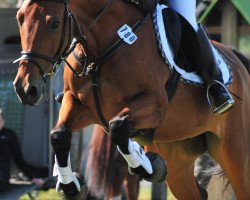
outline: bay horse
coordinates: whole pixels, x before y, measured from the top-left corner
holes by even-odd
[[[137,199],[139,191],[139,185],[140,177],[136,175],[135,176],[131,175],[128,171],[128,166],[126,162],[122,157],[118,151],[115,144],[111,141],[109,136],[107,135],[102,127],[98,125],[96,125],[93,130],[91,140],[89,144],[88,153],[87,165],[86,170],[86,177],[88,189],[90,195],[99,199],[104,198],[105,200],[112,199],[122,199],[122,196],[125,195],[126,199],[131,200]]]
[[[120,0],[73,0],[69,2],[65,0],[25,0],[17,14],[17,18],[20,30],[23,51],[20,59],[19,68],[13,84],[19,98],[23,104],[33,105],[37,104],[42,96],[47,76],[51,75],[55,69],[54,64],[64,60],[70,54],[67,60],[70,65],[64,72],[64,95],[58,121],[51,133],[57,133],[56,142],[52,142],[57,158],[67,172],[70,171],[68,167],[68,154],[70,147],[70,133],[90,124],[98,124],[106,127],[108,123],[121,119],[127,123],[125,129],[119,133],[122,141],[132,130],[146,130],[150,129],[155,131],[153,150],[157,152],[167,161],[168,171],[167,183],[177,199],[205,199],[207,194],[197,183],[194,176],[194,162],[197,157],[207,151],[222,167],[229,179],[237,198],[241,200],[250,199],[250,144],[250,126],[248,122],[250,111],[249,101],[250,97],[250,78],[246,68],[232,50],[218,43],[214,43],[225,56],[233,72],[233,81],[229,88],[230,92],[234,95],[235,105],[230,111],[222,115],[213,115],[210,110],[203,89],[180,82],[173,99],[169,101],[165,89],[166,83],[171,73],[159,54],[151,17],[128,1]],[[122,45],[115,52],[113,48],[108,49],[117,39],[117,30],[124,24],[139,26],[136,33],[137,39],[132,45]],[[63,185],[62,191],[66,192],[75,187],[79,188],[75,177],[71,177],[75,184]],[[85,34],[80,39],[80,44],[73,43],[69,45],[71,38],[79,36],[79,31]],[[84,68],[74,57],[71,53],[73,48],[75,54],[87,63]],[[95,97],[100,99],[99,104],[95,104]],[[69,9],[74,16],[67,14]],[[91,75],[98,71],[98,76]],[[145,150],[151,150],[149,145]],[[92,91],[92,87],[98,89]]]

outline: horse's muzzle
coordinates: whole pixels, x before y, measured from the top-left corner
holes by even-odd
[[[35,85],[26,84],[24,88],[21,83],[18,81],[14,81],[14,83],[13,83],[15,91],[19,99],[23,105],[28,105],[33,106],[38,103],[42,95],[39,91],[38,87],[34,86]]]

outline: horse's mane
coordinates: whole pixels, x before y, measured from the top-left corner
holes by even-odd
[[[232,50],[234,53],[236,55],[246,68],[249,74],[250,74],[250,61],[247,57],[237,50],[236,49],[232,49]]]
[[[90,144],[89,149],[88,159],[86,173],[87,182],[90,194],[96,197],[100,198],[104,196],[108,199],[111,197],[117,196],[121,193],[121,189],[123,182],[124,178],[127,174],[127,164],[118,152],[116,146],[111,141],[109,137],[103,130],[101,127],[95,127]]]

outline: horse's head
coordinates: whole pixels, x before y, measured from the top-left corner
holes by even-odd
[[[21,43],[23,51],[21,52],[22,56],[16,61],[20,61],[17,74],[13,84],[16,92],[19,98],[23,104],[34,105],[40,100],[45,89],[46,77],[52,73],[57,63],[61,61],[61,57],[65,54],[67,48],[68,48],[71,35],[71,23],[66,3],[66,0],[25,0],[22,5],[17,14],[17,19],[19,26],[21,38]]]

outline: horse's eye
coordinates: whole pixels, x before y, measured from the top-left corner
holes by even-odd
[[[55,21],[51,24],[51,28],[54,29],[58,28],[58,27],[60,23],[59,21]]]

